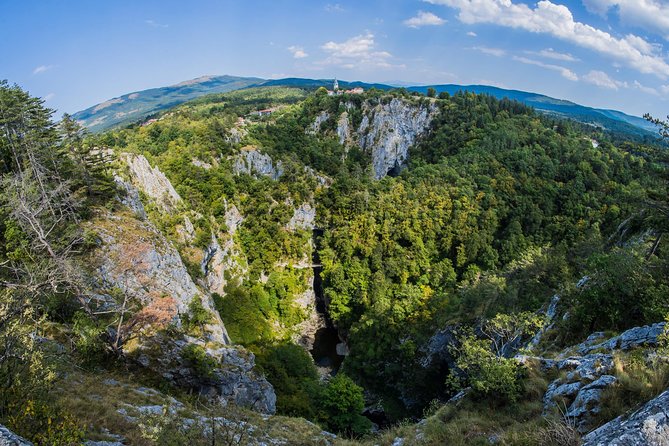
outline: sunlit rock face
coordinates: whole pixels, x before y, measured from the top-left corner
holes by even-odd
[[[405,165],[408,158],[409,149],[421,136],[427,132],[438,109],[434,101],[427,105],[415,105],[394,97],[389,103],[372,106],[368,104],[363,105],[363,118],[357,131],[358,135],[358,143],[362,149],[371,152],[375,178],[380,179],[389,174],[398,174]]]

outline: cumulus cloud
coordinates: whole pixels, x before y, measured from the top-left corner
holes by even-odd
[[[582,0],[589,11],[602,15],[606,15],[610,9],[614,9],[618,14],[621,20],[627,24],[640,27],[648,31],[657,32],[663,36],[666,40],[669,40],[669,3],[652,0]]]
[[[43,73],[53,68],[53,65],[40,65],[33,70],[33,74],[35,75],[38,74]]]
[[[567,79],[571,81],[578,81],[578,76],[574,72],[565,67],[557,65],[551,64],[547,64],[543,62],[523,57],[515,56],[512,59],[518,62],[539,67],[560,73],[560,75]]]
[[[470,31],[466,33],[467,36],[472,37],[477,37],[477,34],[474,32]]]
[[[624,82],[618,81],[613,79],[606,73],[602,71],[596,70],[591,70],[590,72],[582,77],[583,81],[597,86],[602,88],[614,90],[618,90],[621,88],[629,86]]]
[[[540,51],[527,51],[524,53],[545,58],[562,61],[573,62],[579,61],[579,59],[575,57],[568,53],[557,52],[551,48],[547,48]]]
[[[669,95],[669,85],[662,85],[660,88],[661,92],[666,95]]]
[[[430,12],[418,11],[416,16],[406,20],[402,23],[406,26],[413,28],[419,28],[423,26],[438,26],[443,24],[447,21]]]
[[[479,46],[471,48],[473,49],[480,52],[497,57],[502,57],[506,55],[506,51],[502,49],[480,46]]]
[[[300,59],[308,57],[308,55],[301,46],[291,46],[287,48],[292,54],[295,59]]]
[[[357,66],[371,66],[384,68],[397,67],[403,67],[390,64],[392,56],[389,52],[376,50],[375,35],[369,31],[365,33],[351,38],[343,42],[339,42],[329,41],[320,47],[329,55],[321,64],[328,65],[339,65],[345,68],[353,68]]]
[[[424,0],[430,3],[448,6],[459,10],[458,19],[465,24],[485,23],[525,30],[529,32],[546,34],[594,51],[620,61],[644,74],[653,74],[663,79],[669,78],[669,64],[661,55],[656,53],[656,47],[639,37],[632,35],[619,38],[585,23],[575,21],[571,12],[566,6],[555,4],[548,0],[540,0],[534,9],[523,3],[514,3],[510,0]]]

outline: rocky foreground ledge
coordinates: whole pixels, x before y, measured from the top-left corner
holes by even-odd
[[[609,422],[588,434],[584,438],[584,446],[669,446],[669,389],[628,416],[621,416]]]
[[[0,424],[0,446],[33,446],[33,443],[32,443],[17,435],[12,432],[4,426]]]

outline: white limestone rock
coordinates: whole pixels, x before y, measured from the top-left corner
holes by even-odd
[[[120,157],[128,166],[132,183],[152,199],[167,212],[172,212],[182,200],[167,177],[156,167],[151,167],[147,159],[142,155],[129,154],[125,153]]]

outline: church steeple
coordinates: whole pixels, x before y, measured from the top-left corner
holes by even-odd
[[[339,85],[337,80],[335,77],[333,87],[333,91],[336,92],[339,90]]]

